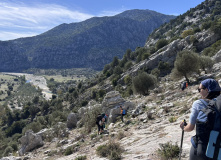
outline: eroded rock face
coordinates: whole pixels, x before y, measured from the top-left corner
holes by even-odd
[[[176,58],[177,53],[183,50],[190,50],[195,47],[200,51],[214,43],[220,38],[218,35],[213,33],[208,30],[206,31],[200,32],[193,35],[198,40],[197,45],[196,43],[194,47],[193,45],[190,41],[190,36],[185,37],[187,38],[175,40],[166,46],[156,52],[149,57],[149,59],[147,59],[135,65],[127,71],[122,74],[121,79],[118,80],[118,83],[124,84],[123,83],[125,76],[136,76],[139,70],[140,70],[143,68],[153,69],[157,67],[160,61],[168,63],[171,66],[173,66]],[[145,46],[145,47],[149,47],[147,43]]]
[[[25,135],[20,138],[19,141],[21,143],[21,147],[19,151],[19,155],[21,156],[25,154],[25,153],[30,151],[36,148],[40,147],[44,145],[44,143],[41,136],[37,134],[36,134],[31,130],[27,130],[29,131],[26,131]]]
[[[101,106],[102,106],[102,112],[109,115],[109,122],[114,122],[116,121],[116,117],[120,116],[120,105],[124,106],[123,107],[123,109],[126,109],[128,113],[129,112],[133,109],[134,109],[134,104],[131,102],[127,101],[123,98],[122,97],[118,91],[110,91],[112,92],[108,92],[104,98],[104,99]]]
[[[12,156],[8,157],[4,157],[0,159],[1,160],[22,160],[22,158],[21,157],[17,157]]]
[[[212,58],[216,63],[221,62],[221,50],[219,50]]]

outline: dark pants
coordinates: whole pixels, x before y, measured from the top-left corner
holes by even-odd
[[[209,158],[205,156],[207,146],[206,145],[198,144],[197,148],[194,148],[192,145],[190,151],[190,155],[189,160],[209,160]]]
[[[98,129],[98,135],[100,131],[104,129],[102,124],[102,126],[101,127],[98,123],[97,125]]]
[[[121,114],[121,121],[124,122],[123,118],[124,114]]]

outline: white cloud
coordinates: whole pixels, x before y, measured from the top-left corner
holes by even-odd
[[[113,16],[123,12],[125,10],[117,10],[113,11],[102,11],[98,16],[98,17],[109,16]]]
[[[38,4],[34,6],[28,6],[24,4],[20,3],[16,3],[0,2],[0,29],[1,33],[0,36],[0,40],[7,40],[22,37],[33,36],[34,34],[36,35],[46,31],[54,27],[63,23],[67,23],[78,22],[88,19],[94,16],[89,14],[78,12],[80,11],[72,11],[62,6],[51,4]]]
[[[0,37],[1,39],[0,40],[11,40],[19,38],[27,37],[31,37],[36,35],[40,33],[30,32],[23,33],[21,32],[0,32]]]

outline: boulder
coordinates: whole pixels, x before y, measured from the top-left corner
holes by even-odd
[[[21,147],[19,151],[19,155],[21,156],[25,154],[25,153],[30,151],[36,148],[40,147],[44,145],[44,143],[41,136],[37,134],[36,134],[31,130],[27,130],[29,131],[26,131],[25,135],[20,138],[19,141],[21,143]]]
[[[212,57],[212,61],[213,59],[216,63],[221,62],[221,50],[220,50]]]
[[[67,127],[70,128],[75,128],[77,125],[77,120],[78,122],[77,118],[77,114],[75,113],[70,113],[67,118]]]
[[[143,109],[145,106],[145,104],[141,103],[139,104],[138,104],[135,110],[133,110],[132,114],[133,116],[137,116],[143,113]]]
[[[51,129],[45,128],[41,130],[37,133],[36,134],[41,136],[43,141],[45,139],[47,138],[49,138],[47,137],[53,133],[53,130]]]
[[[129,112],[133,109],[134,109],[134,104],[132,102],[128,101],[127,101],[123,98],[122,97],[118,91],[110,91],[112,92],[108,92],[104,98],[104,99],[101,105],[102,107],[102,112],[109,115],[108,121],[112,123],[114,123],[116,121],[116,117],[120,116],[120,105],[124,106],[123,107],[123,109],[126,109],[128,113]]]

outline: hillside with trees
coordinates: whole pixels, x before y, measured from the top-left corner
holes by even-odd
[[[134,49],[138,46],[143,46],[148,35],[156,28],[162,24],[169,21],[176,16],[165,15],[149,10],[129,10],[120,14],[109,17],[94,17],[79,23],[62,24],[42,34],[32,37],[24,38],[8,41],[0,41],[0,71],[9,72],[20,72],[31,68],[44,69],[59,69],[82,68],[91,68],[99,71],[116,56],[121,59],[125,50],[128,48]]]

